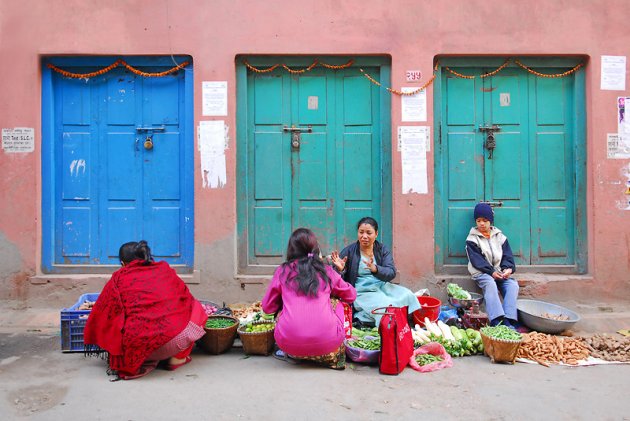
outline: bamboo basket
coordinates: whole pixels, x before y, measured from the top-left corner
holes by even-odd
[[[514,364],[520,344],[522,343],[522,339],[517,341],[498,339],[490,337],[480,331],[484,347],[484,354],[488,356],[492,363],[506,362],[507,363]]]
[[[206,333],[203,337],[199,339],[198,344],[203,350],[210,354],[217,355],[227,351],[232,347],[235,339],[239,321],[234,317],[222,315],[211,315],[207,320],[216,319],[225,319],[233,321],[234,325],[224,328],[208,328],[204,327]]]
[[[237,330],[243,346],[244,353],[248,355],[269,355],[273,349],[275,344],[274,333],[276,328],[263,332],[245,332],[246,326],[240,326]],[[253,325],[262,324],[274,324],[270,321],[257,321],[252,323]]]

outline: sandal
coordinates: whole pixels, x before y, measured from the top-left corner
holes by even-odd
[[[278,349],[272,354],[274,358],[292,364],[297,364],[300,362],[292,358],[282,350]]]
[[[148,374],[154,370],[158,366],[158,361],[145,361],[139,369],[136,374],[129,374],[122,372],[118,372],[116,379],[110,381],[123,380],[131,380],[146,376]]]
[[[167,364],[165,368],[169,371],[173,371],[191,362],[192,358],[189,356],[187,356],[184,362],[177,364]]]

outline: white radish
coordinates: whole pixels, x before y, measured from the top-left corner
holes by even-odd
[[[451,331],[449,326],[448,326],[440,320],[438,320],[437,324],[439,328],[442,332],[444,337],[449,340],[456,341],[456,340]]]
[[[431,322],[428,318],[429,317],[425,317],[424,322],[428,332],[440,337],[444,336],[442,332],[437,325]]]
[[[424,333],[425,331],[421,329],[420,330],[414,331],[415,335],[420,339],[420,342],[425,343],[431,342],[430,338]]]

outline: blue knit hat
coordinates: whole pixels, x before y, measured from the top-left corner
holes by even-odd
[[[494,213],[492,208],[489,204],[485,203],[479,203],[475,206],[474,211],[474,218],[475,220],[481,217],[482,217],[486,219],[492,223],[494,222]]]

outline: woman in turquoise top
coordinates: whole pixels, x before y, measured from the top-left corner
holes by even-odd
[[[389,282],[396,277],[396,270],[391,253],[387,247],[376,240],[378,233],[378,223],[372,217],[364,217],[357,223],[358,235],[358,241],[344,248],[341,253],[333,252],[331,257],[333,265],[342,275],[345,281],[356,287],[357,297],[354,303],[354,318],[367,325],[373,324],[378,325],[381,316],[371,314],[373,309],[390,305],[397,307],[407,306],[409,314],[421,308],[416,296],[407,288]]]

